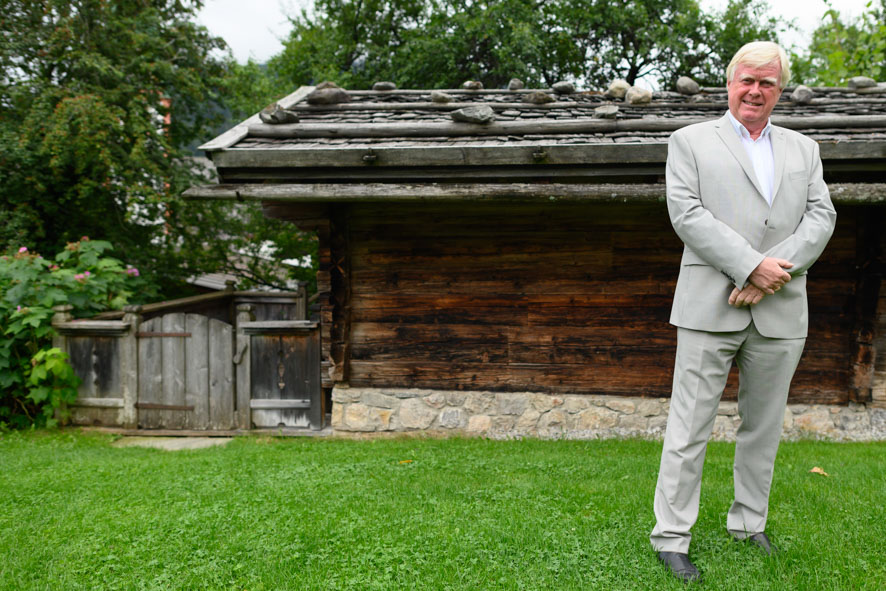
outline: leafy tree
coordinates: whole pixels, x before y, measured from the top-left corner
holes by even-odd
[[[829,2],[820,27],[814,31],[808,52],[794,56],[794,76],[796,80],[815,85],[844,86],[850,77],[861,75],[881,80],[886,73],[886,1],[881,0],[878,7],[872,1],[867,4],[868,9],[855,19],[845,20]]]
[[[704,13],[696,0],[426,0],[317,0],[313,13],[303,12],[293,20],[293,29],[283,51],[269,62],[268,75],[279,89],[331,79],[347,87],[364,88],[381,79],[393,80],[403,87],[453,87],[468,79],[479,79],[488,87],[503,87],[511,77],[519,77],[531,86],[548,85],[565,78],[600,88],[618,76],[632,83],[642,78],[669,86],[679,75],[692,75],[704,83],[722,83],[722,70],[731,55],[745,41],[776,38],[780,21],[767,15],[768,6],[763,0],[733,0],[722,13]]]
[[[170,221],[178,214],[179,194],[192,183],[196,173],[183,148],[196,137],[203,137],[221,99],[219,92],[227,66],[212,53],[224,45],[192,21],[200,0],[133,0],[121,3],[98,0],[7,0],[3,3],[0,59],[0,216],[13,223],[0,233],[0,239],[8,245],[27,232],[31,248],[53,251],[84,234],[113,241],[125,259],[168,279],[179,277]]]

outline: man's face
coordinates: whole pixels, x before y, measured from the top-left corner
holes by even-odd
[[[781,94],[778,82],[780,74],[780,66],[777,61],[759,68],[755,68],[742,64],[737,65],[732,79],[727,82],[728,101],[730,113],[752,133],[758,132],[764,128],[773,109]]]

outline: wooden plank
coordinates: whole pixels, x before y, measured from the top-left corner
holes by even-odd
[[[664,140],[629,143],[591,143],[577,142],[570,144],[552,143],[545,139],[526,145],[511,145],[507,144],[413,147],[387,147],[371,144],[356,146],[323,148],[291,146],[275,149],[229,149],[216,154],[215,159],[217,168],[308,168],[317,167],[373,169],[387,167],[413,167],[492,166],[515,165],[545,168],[549,166],[568,165],[594,166],[651,163],[664,164],[668,147]],[[827,171],[829,161],[869,159],[883,159],[886,155],[886,141],[865,140],[861,141],[819,141],[821,155]],[[375,157],[371,164],[363,160],[370,147]],[[545,157],[539,161],[533,154],[544,153]],[[427,175],[433,174],[432,169],[423,172]]]
[[[102,397],[97,397],[93,398],[87,397],[79,397],[71,406],[98,408],[123,408],[124,402],[122,398]]]
[[[184,198],[214,200],[246,200],[261,201],[269,211],[272,206],[285,207],[289,202],[304,203],[382,201],[406,202],[413,201],[485,201],[494,200],[538,202],[567,201],[610,203],[637,202],[664,202],[666,190],[663,183],[638,184],[588,183],[440,183],[370,183],[348,184],[313,183],[260,185],[254,184],[206,185],[189,189],[183,194]],[[886,203],[886,183],[831,183],[829,187],[833,202],[838,203]],[[284,214],[275,214],[271,217],[283,217]]]
[[[275,125],[261,123],[248,125],[248,136],[262,138],[383,138],[487,136],[615,133],[625,131],[674,131],[693,124],[709,121],[715,117],[699,117],[619,119],[577,118],[562,120],[550,120],[546,119],[507,121],[493,121],[484,125],[456,122],[431,122],[421,121],[370,123],[299,123]],[[771,119],[774,125],[794,130],[808,130],[833,128],[844,129],[886,127],[886,115],[855,115],[847,116],[835,115],[794,117],[774,114]]]
[[[237,308],[235,353],[233,359],[235,369],[236,405],[235,423],[239,429],[248,429],[252,427],[251,416],[249,401],[252,396],[253,385],[251,372],[253,352],[251,346],[251,337],[242,331],[241,325],[255,319],[253,313],[255,306],[251,304],[239,304]]]
[[[185,321],[186,330],[193,336],[185,342],[185,369],[186,373],[185,394],[186,404],[194,406],[194,413],[188,416],[185,428],[202,430],[210,428],[210,402],[209,373],[210,357],[208,317],[198,314],[185,314]]]
[[[138,340],[134,335],[138,331],[141,318],[138,306],[124,306],[123,322],[128,325],[129,329],[119,342],[119,367],[122,395],[124,402],[123,408],[119,415],[119,423],[126,428],[134,428],[138,426],[138,412],[135,406],[138,400],[139,392],[140,366]]]
[[[137,341],[138,353],[138,403],[164,403],[163,394],[163,371],[162,340],[150,339]],[[138,426],[147,429],[163,427],[161,415],[154,411],[142,411],[138,413]],[[144,330],[159,330],[162,326],[162,317],[157,317],[141,323]]]
[[[250,402],[250,408],[255,409],[269,410],[282,409],[305,409],[310,408],[311,404],[310,400],[300,399],[252,399]]]
[[[162,338],[161,347],[163,362],[161,369],[162,373],[162,403],[171,407],[186,407],[185,374],[185,353],[184,340],[180,338]],[[167,333],[183,333],[185,326],[185,315],[181,313],[169,313],[161,317],[162,321],[160,332]],[[185,413],[168,413],[164,418],[163,428],[185,428],[187,421]]]
[[[175,404],[154,403],[142,402],[136,403],[137,408],[142,409],[170,411],[186,411],[190,412],[194,411],[194,406],[182,404],[181,405]]]
[[[234,380],[232,359],[233,355],[232,331],[231,325],[214,319],[209,319],[209,426],[213,429],[230,429],[234,427]]]

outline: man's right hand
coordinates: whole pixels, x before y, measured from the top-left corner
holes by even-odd
[[[791,280],[791,275],[784,270],[795,266],[788,260],[770,257],[766,257],[752,272],[748,278],[749,283],[750,283],[768,295],[772,295],[777,291],[785,284]]]

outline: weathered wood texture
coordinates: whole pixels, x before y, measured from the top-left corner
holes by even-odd
[[[172,313],[145,321],[141,324],[138,346],[139,387],[138,396],[138,425],[142,428],[191,429],[234,429],[234,398],[231,325],[214,319],[192,314]],[[152,333],[178,333],[189,336],[148,336]]]
[[[332,381],[361,386],[668,396],[670,391],[676,330],[667,323],[682,247],[670,226],[663,203],[613,207],[599,204],[499,205],[476,203],[455,205],[356,204],[332,214],[331,230],[320,229],[320,290],[330,295],[322,307],[324,364]],[[810,272],[809,291],[811,326],[807,347],[790,396],[793,402],[846,402],[852,377],[851,348],[855,323],[856,250],[858,218],[869,213],[849,206],[841,209],[836,235],[820,261]],[[278,216],[300,219],[299,206],[276,205]],[[734,374],[725,397],[735,397]]]
[[[252,427],[313,427],[319,429],[322,422],[320,414],[320,363],[319,330],[309,329],[292,334],[278,334],[252,335],[250,344],[251,352],[252,399],[250,403]]]

